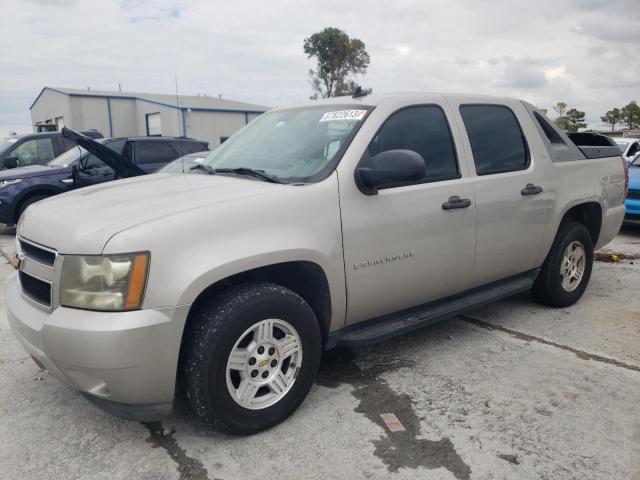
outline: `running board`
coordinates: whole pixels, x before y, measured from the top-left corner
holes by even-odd
[[[396,336],[401,335],[441,320],[455,316],[524,291],[528,291],[532,286],[540,270],[536,269],[523,274],[481,287],[475,288],[458,295],[366,321],[346,327],[329,335],[325,347],[326,351],[338,346],[345,347],[352,347],[369,345],[387,340]]]

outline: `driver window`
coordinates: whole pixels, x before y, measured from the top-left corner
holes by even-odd
[[[28,165],[43,164],[51,161],[55,157],[51,138],[39,138],[26,141],[20,145],[12,152],[12,156],[17,157],[19,165],[24,166]]]
[[[460,177],[454,144],[446,117],[442,109],[434,105],[405,108],[391,115],[386,121],[373,139],[368,148],[369,157],[386,151],[400,149],[409,150],[419,153],[425,161],[426,167],[426,176],[419,183],[431,182],[452,179]]]

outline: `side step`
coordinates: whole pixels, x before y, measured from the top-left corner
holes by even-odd
[[[458,295],[390,314],[349,326],[330,334],[325,346],[326,350],[339,346],[349,347],[362,346],[378,343],[436,322],[448,318],[464,313],[468,311],[530,289],[540,270],[536,269],[523,274],[481,287],[475,288]]]

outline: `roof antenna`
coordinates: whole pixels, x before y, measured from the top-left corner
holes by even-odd
[[[184,136],[180,130],[181,118],[181,110],[179,105],[178,82],[177,75],[178,74],[174,75],[175,81],[176,103],[177,113],[178,117],[179,139],[178,143],[180,152],[179,153],[181,158],[182,168],[184,174],[184,165],[183,138]],[[186,125],[183,125],[183,129],[182,131],[186,133]]]

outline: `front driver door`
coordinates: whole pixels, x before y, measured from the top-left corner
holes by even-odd
[[[100,158],[93,154],[88,154],[78,163],[78,172],[75,185],[76,188],[97,184],[116,179],[114,170],[103,162]],[[125,140],[106,141],[104,145],[108,148],[118,154],[122,154],[123,149],[125,145]]]
[[[114,170],[99,159],[94,155],[91,154],[82,161],[77,175],[76,184],[76,188],[88,186],[113,180],[115,179],[115,175]]]
[[[400,149],[412,150],[422,155],[426,164],[426,177],[412,184],[381,189],[377,195],[367,196],[358,190],[353,179],[340,175],[340,193],[347,292],[347,323],[355,323],[459,293],[467,288],[475,256],[475,200],[473,186],[467,177],[467,167],[462,153],[455,149],[459,134],[451,129],[446,113],[448,108],[445,103],[412,106],[401,109],[390,115],[375,135],[363,157],[365,163],[368,157],[387,150]],[[467,208],[444,209],[443,205],[453,196],[471,200]]]

